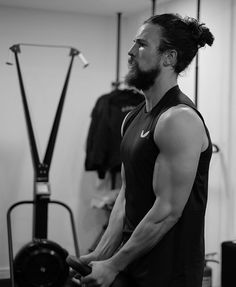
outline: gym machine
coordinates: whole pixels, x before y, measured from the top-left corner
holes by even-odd
[[[57,134],[62,112],[74,58],[78,55],[86,68],[89,64],[78,49],[68,46],[48,45],[26,44],[16,44],[9,48],[14,53],[18,76],[28,136],[29,140],[34,171],[34,196],[32,201],[21,201],[14,204],[7,210],[7,221],[9,256],[11,284],[12,287],[60,287],[64,285],[68,278],[69,274],[69,267],[66,260],[68,253],[65,249],[55,242],[47,239],[48,235],[48,208],[52,205],[59,205],[68,211],[70,219],[75,250],[75,254],[79,257],[79,249],[74,219],[73,214],[69,206],[62,202],[54,200],[50,200],[51,193],[49,179],[49,171]],[[19,60],[20,46],[35,46],[40,47],[70,49],[69,57],[71,57],[63,88],[61,94],[48,142],[44,158],[42,162],[40,161],[36,143],[26,96],[24,86]],[[33,205],[33,224],[32,241],[28,243],[18,252],[14,259],[11,219],[11,214],[14,209],[21,205]],[[12,65],[11,61],[6,64]]]

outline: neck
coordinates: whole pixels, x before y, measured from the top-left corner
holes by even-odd
[[[175,74],[172,74],[171,77],[167,77],[164,75],[159,75],[154,84],[152,87],[145,91],[143,91],[144,93],[146,104],[146,111],[148,112],[158,103],[168,90],[177,85],[177,78]]]

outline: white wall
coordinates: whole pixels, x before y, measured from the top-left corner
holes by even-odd
[[[110,83],[115,79],[116,41],[116,17],[97,17],[86,15],[64,14],[30,10],[0,8],[0,29],[1,35],[0,52],[0,100],[0,197],[0,269],[8,268],[7,236],[5,216],[7,208],[18,200],[31,199],[33,194],[33,173],[15,66],[11,67],[3,65],[7,58],[9,46],[19,42],[72,45],[80,49],[92,64],[85,70],[77,58],[74,65],[52,162],[50,177],[52,188],[52,198],[65,202],[72,208],[75,214],[81,254],[87,251],[105,220],[105,216],[102,211],[90,209],[90,200],[98,191],[98,182],[96,174],[91,172],[84,172],[84,145],[90,120],[89,115],[97,97],[110,90]],[[236,155],[234,147],[236,139],[235,114],[236,103],[235,96],[236,88],[234,80],[236,59],[234,51],[236,46],[235,0],[203,0],[201,8],[201,20],[207,24],[216,37],[214,45],[201,50],[199,54],[199,108],[203,115],[211,133],[213,142],[219,146],[221,152],[213,155],[210,172],[209,189],[209,198],[206,216],[206,253],[216,252],[220,260],[221,243],[225,240],[235,239],[236,228],[235,221],[235,169]],[[52,120],[68,61],[65,51],[50,51],[34,50],[27,48],[20,55],[27,88],[27,94],[31,101],[35,124],[43,151],[46,144]],[[121,60],[121,78],[125,75],[127,68],[127,53],[138,27],[150,14],[151,9],[148,9],[141,14],[122,19]],[[50,222],[49,234],[54,240],[66,246],[73,252],[71,234],[65,214],[58,211]],[[14,217],[15,242],[16,250],[30,239],[31,235],[24,218],[31,225],[30,210],[20,210]],[[196,17],[196,0],[177,0],[158,5],[156,13],[173,12]],[[179,79],[180,87],[194,100],[194,82],[195,62]],[[212,263],[214,287],[220,287],[220,266]]]

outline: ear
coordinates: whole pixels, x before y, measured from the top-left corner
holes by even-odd
[[[177,61],[177,51],[175,50],[168,50],[166,51],[165,51],[164,55],[163,64],[165,67],[169,66],[174,67],[176,65]]]

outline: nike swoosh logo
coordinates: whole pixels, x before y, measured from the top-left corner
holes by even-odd
[[[148,131],[144,133],[144,130],[142,130],[140,137],[143,138],[144,138],[151,132],[149,131]]]

